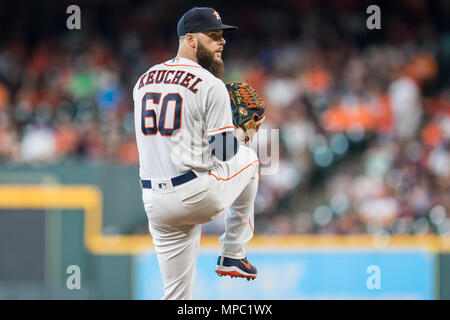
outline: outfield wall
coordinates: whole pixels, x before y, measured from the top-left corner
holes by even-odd
[[[251,282],[244,279],[218,278],[214,271],[214,267],[217,260],[217,253],[201,252],[198,259],[197,271],[193,293],[193,299],[325,299],[435,299],[435,284],[434,280],[435,262],[434,255],[424,251],[399,249],[375,251],[368,249],[355,250],[326,248],[320,250],[304,251],[297,249],[283,250],[263,250],[249,254],[250,260],[259,270],[258,278]],[[135,299],[158,299],[162,296],[163,288],[155,253],[139,255],[135,261]]]
[[[0,299],[158,299],[162,294],[162,284],[148,231],[144,228],[141,235],[130,234],[139,226],[146,225],[146,218],[140,198],[140,189],[136,178],[138,170],[136,166],[112,166],[53,165],[40,167],[30,166],[0,166]],[[258,235],[256,230],[256,235],[249,245],[249,256],[260,272],[258,278],[251,282],[240,279],[217,278],[214,271],[219,245],[216,237],[203,237],[199,258],[194,299],[370,299],[450,299],[450,239],[433,236],[398,236],[387,238],[374,238],[367,236],[298,236],[276,237]],[[81,290],[68,290],[66,284],[68,276],[66,270],[71,264],[81,267]],[[379,267],[379,289],[373,276]]]

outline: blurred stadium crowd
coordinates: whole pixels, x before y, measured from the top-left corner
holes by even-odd
[[[261,176],[256,206],[255,222],[258,233],[282,234],[299,233],[351,234],[360,233],[424,234],[429,233],[450,234],[450,30],[449,25],[450,5],[448,1],[399,1],[381,2],[382,30],[367,30],[366,23],[368,2],[352,0],[326,1],[290,0],[273,2],[196,3],[197,6],[211,6],[218,10],[225,22],[240,26],[240,32],[225,34],[225,81],[249,80],[267,100],[265,129],[280,129],[280,155],[278,175]],[[5,163],[36,163],[69,162],[138,164],[138,156],[134,138],[132,88],[138,77],[152,65],[173,58],[177,50],[176,24],[180,16],[193,5],[189,2],[117,1],[79,1],[82,15],[82,30],[70,31],[65,28],[67,2],[61,1],[28,2],[25,7],[19,2],[9,2],[0,15],[0,160]],[[208,225],[203,232],[213,233],[221,229],[220,223]]]

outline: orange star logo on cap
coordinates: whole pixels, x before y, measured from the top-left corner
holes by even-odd
[[[217,11],[214,11],[212,14],[216,16],[217,20],[220,21],[221,19],[221,18],[218,13]]]

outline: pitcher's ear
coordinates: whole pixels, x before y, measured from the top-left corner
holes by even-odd
[[[186,40],[189,46],[195,49],[197,46],[198,38],[196,34],[188,33],[185,36],[185,40]]]

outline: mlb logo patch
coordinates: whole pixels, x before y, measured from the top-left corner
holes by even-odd
[[[163,189],[167,188],[167,184],[165,183],[159,183],[158,186],[159,189]]]

